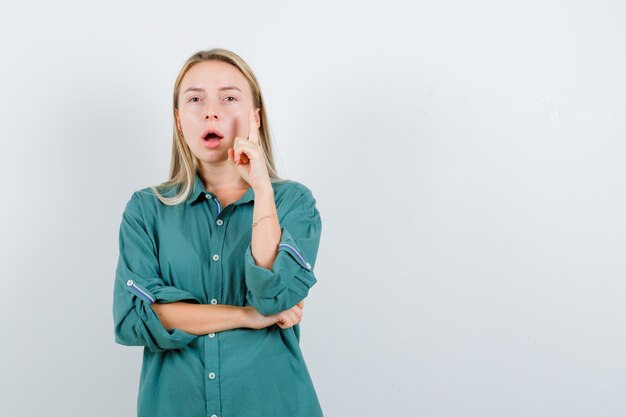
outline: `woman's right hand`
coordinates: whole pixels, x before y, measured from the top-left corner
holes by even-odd
[[[289,328],[298,323],[302,320],[303,313],[302,310],[304,306],[304,299],[296,305],[289,309],[273,315],[264,316],[257,311],[251,306],[246,306],[242,307],[244,311],[246,319],[246,327],[257,329],[261,329],[269,326],[275,324],[284,329]]]

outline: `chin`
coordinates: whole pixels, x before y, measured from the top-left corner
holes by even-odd
[[[228,153],[226,152],[221,152],[217,150],[210,150],[212,151],[208,156],[205,152],[200,155],[195,155],[196,157],[199,161],[208,163],[213,162],[219,162],[228,160]]]

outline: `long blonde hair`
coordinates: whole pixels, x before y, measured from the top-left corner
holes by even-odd
[[[209,50],[196,52],[184,64],[176,79],[173,94],[173,115],[174,119],[173,132],[172,153],[169,180],[162,183],[157,186],[149,186],[162,203],[169,205],[176,205],[184,202],[192,191],[198,163],[197,159],[191,151],[182,136],[178,131],[176,123],[176,112],[178,108],[178,99],[181,83],[186,73],[195,65],[201,62],[214,60],[228,63],[236,67],[248,81],[251,89],[254,108],[260,108],[260,116],[261,122],[259,132],[259,143],[264,152],[266,165],[271,182],[285,181],[278,176],[274,163],[269,125],[260,86],[253,72],[246,62],[238,55],[231,51],[220,48],[214,48]],[[159,192],[157,187],[165,190],[175,187],[179,190],[173,197],[166,197]]]

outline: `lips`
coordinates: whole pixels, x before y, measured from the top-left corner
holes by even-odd
[[[218,129],[214,128],[209,128],[203,132],[202,137],[204,140],[217,139],[221,139],[224,137],[223,135]]]

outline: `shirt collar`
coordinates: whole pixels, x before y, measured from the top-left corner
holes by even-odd
[[[204,184],[197,170],[196,171],[193,186],[193,188],[188,197],[185,204],[189,205],[199,200],[200,198],[205,199],[208,193],[205,188]],[[245,194],[238,200],[232,204],[234,205],[246,203],[254,200],[254,192],[252,187],[249,187]]]

